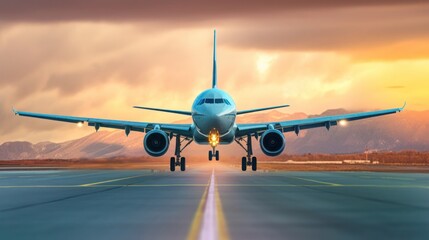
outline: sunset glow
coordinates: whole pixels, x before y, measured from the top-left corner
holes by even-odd
[[[167,13],[155,3],[139,5],[106,3],[91,14],[91,9],[83,12],[73,6],[30,5],[25,7],[5,1],[0,4],[0,61],[1,83],[0,94],[2,123],[0,142],[11,140],[44,141],[61,141],[82,136],[92,132],[92,128],[72,128],[67,124],[26,119],[17,120],[11,112],[12,105],[19,109],[47,113],[129,120],[171,122],[183,119],[179,116],[133,109],[133,105],[189,110],[196,95],[211,85],[212,32],[215,27],[218,33],[218,71],[219,87],[231,93],[239,109],[288,104],[292,107],[282,111],[319,114],[327,109],[370,110],[397,107],[408,101],[407,110],[429,110],[429,14],[429,4],[381,1],[366,4],[355,1],[306,4],[288,1],[262,4],[250,1],[245,9],[222,1],[215,4],[223,10],[211,11],[214,6],[195,3],[192,12],[175,2],[176,9]],[[112,14],[111,9],[123,9],[116,14]]]

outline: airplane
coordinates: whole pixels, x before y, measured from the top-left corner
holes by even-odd
[[[289,107],[289,105],[282,105],[244,110],[238,110],[231,96],[226,92],[218,88],[216,46],[216,31],[215,29],[213,44],[213,60],[212,87],[202,92],[195,98],[191,111],[164,109],[140,106],[132,106],[135,108],[191,116],[192,124],[178,124],[147,122],[128,121],[82,117],[47,114],[14,110],[15,115],[73,123],[80,125],[86,123],[97,131],[102,127],[124,130],[127,137],[131,131],[144,132],[143,147],[150,156],[157,157],[163,156],[167,152],[171,140],[175,137],[175,151],[174,156],[170,158],[170,171],[175,171],[176,166],[180,166],[181,172],[186,170],[186,158],[181,156],[181,152],[193,142],[204,145],[210,145],[211,149],[207,154],[210,161],[214,158],[218,161],[220,157],[216,146],[236,142],[245,150],[246,155],[242,157],[241,170],[246,171],[249,165],[253,171],[257,171],[257,158],[253,154],[252,137],[259,141],[260,147],[263,153],[268,156],[279,156],[285,148],[286,142],[283,132],[294,132],[298,135],[301,130],[324,127],[328,130],[333,126],[344,125],[348,122],[358,120],[401,112],[405,108],[406,102],[403,107],[375,111],[317,117],[304,119],[283,121],[265,122],[246,124],[236,123],[236,116],[267,110]]]

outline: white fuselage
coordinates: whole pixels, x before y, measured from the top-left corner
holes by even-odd
[[[235,104],[231,96],[224,91],[216,88],[212,88],[204,91],[197,96],[192,106],[192,116],[194,127],[194,141],[200,144],[209,144],[208,138],[211,131],[218,131],[220,138],[220,144],[226,144],[231,143],[234,139],[236,126],[235,121],[237,112]]]

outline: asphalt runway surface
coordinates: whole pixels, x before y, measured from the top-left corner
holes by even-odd
[[[165,172],[146,170],[49,170],[27,171],[0,171],[0,239],[429,239],[429,174],[405,173],[339,172],[241,172],[238,167],[233,168],[214,162],[202,167],[190,167],[186,172]]]

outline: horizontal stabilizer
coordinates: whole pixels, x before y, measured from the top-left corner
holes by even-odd
[[[248,110],[237,111],[237,115],[245,114],[250,113],[262,111],[274,109],[288,107],[291,105],[278,105],[280,106],[275,106],[263,108],[250,109]]]
[[[189,111],[174,110],[166,109],[154,108],[139,106],[132,106],[135,108],[148,110],[164,112],[172,113],[177,114],[185,115],[189,115],[189,116],[193,114]]]

